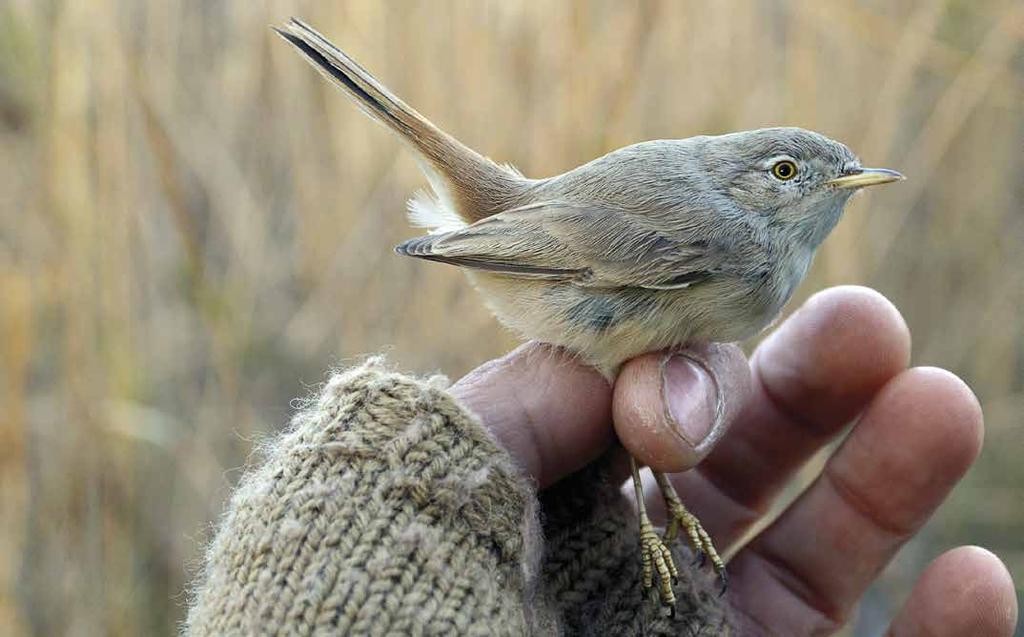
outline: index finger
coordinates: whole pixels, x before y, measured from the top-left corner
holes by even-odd
[[[697,465],[717,444],[746,401],[750,388],[750,370],[741,349],[731,344],[709,344],[678,350],[645,354],[627,362],[615,384],[612,405],[615,429],[622,444],[634,457],[654,470],[665,472],[685,471]]]

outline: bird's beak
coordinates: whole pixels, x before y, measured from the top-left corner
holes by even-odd
[[[906,178],[900,173],[893,170],[881,168],[853,168],[841,176],[825,183],[837,189],[854,189],[904,180]]]

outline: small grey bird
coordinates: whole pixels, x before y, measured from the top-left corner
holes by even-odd
[[[643,142],[622,148],[558,176],[533,180],[468,148],[408,106],[347,55],[306,24],[294,19],[278,32],[330,80],[346,92],[367,115],[394,131],[416,154],[433,192],[416,194],[409,204],[410,220],[431,232],[396,247],[399,254],[461,266],[499,320],[523,337],[565,347],[612,380],[623,362],[642,353],[697,343],[738,341],[753,336],[773,321],[805,275],[819,245],[838,222],[851,195],[859,188],[903,179],[895,170],[865,168],[846,146],[817,133],[797,128],[773,128],[728,134]],[[636,460],[631,463],[639,510],[641,553],[645,587],[651,587],[656,573],[663,603],[673,605],[672,579],[678,574],[666,545],[682,527],[697,553],[706,553],[724,581],[724,565],[697,519],[685,509],[665,474],[655,472],[671,519],[664,539],[657,536],[645,510]]]

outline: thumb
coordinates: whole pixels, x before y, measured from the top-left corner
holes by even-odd
[[[501,358],[482,365],[455,384],[449,391],[477,415],[525,473],[542,488],[581,468],[601,455],[613,442],[610,407],[612,390],[608,383],[596,370],[577,361],[575,357],[557,348],[536,343],[528,343]]]
[[[656,470],[664,472],[680,472],[692,468],[706,456],[724,433],[747,399],[751,385],[750,371],[743,352],[735,345],[714,344],[680,350],[643,355],[628,362],[623,368],[615,385],[612,405],[615,430],[624,447],[638,460]]]

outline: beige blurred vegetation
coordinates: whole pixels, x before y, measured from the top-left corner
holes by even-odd
[[[382,349],[403,368],[457,375],[513,346],[453,268],[397,258],[390,246],[414,233],[403,221],[404,199],[424,182],[404,148],[335,92],[267,28],[295,13],[340,43],[421,111],[474,147],[535,176],[550,175],[634,140],[787,124],[815,128],[852,145],[867,163],[900,169],[910,180],[859,199],[826,245],[799,297],[829,284],[873,285],[898,304],[914,333],[914,363],[945,366],[966,378],[986,406],[987,447],[968,479],[867,599],[860,625],[868,627],[902,598],[919,566],[953,543],[982,543],[998,551],[1021,581],[1024,577],[1024,144],[1024,4],[1018,0],[635,2],[430,2],[7,0],[0,2],[0,395],[0,634],[167,634],[176,630],[205,538],[255,442],[288,421],[291,398],[304,395],[330,367]]]

